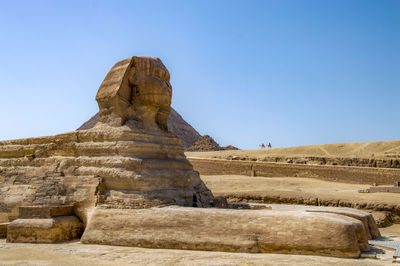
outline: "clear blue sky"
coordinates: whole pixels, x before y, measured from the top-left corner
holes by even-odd
[[[241,148],[257,148],[261,142],[271,142],[274,147],[342,142],[371,141],[400,139],[400,1],[339,0],[223,1],[19,1],[0,1],[0,140],[58,134],[75,129],[97,112],[98,108],[94,98],[100,84],[108,71],[118,60],[134,55],[159,56],[170,71],[173,90],[173,107],[202,134],[209,134],[223,145],[232,144]]]

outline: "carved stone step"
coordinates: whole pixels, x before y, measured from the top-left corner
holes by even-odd
[[[83,228],[82,224],[76,216],[57,216],[57,217],[42,219],[19,219],[15,220],[8,225],[7,234],[7,242],[22,243],[52,243],[70,240],[75,238],[79,238],[82,232]]]
[[[23,206],[19,207],[19,219],[33,219],[38,218],[42,219],[51,218],[59,216],[68,216],[73,215],[73,207],[71,206]]]

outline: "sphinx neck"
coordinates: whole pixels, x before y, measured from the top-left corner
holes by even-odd
[[[158,111],[159,108],[154,106],[138,106],[134,109],[136,109],[136,115],[137,119],[141,122],[142,126],[146,129],[151,129],[155,130],[160,128],[159,127],[156,121],[156,118]]]

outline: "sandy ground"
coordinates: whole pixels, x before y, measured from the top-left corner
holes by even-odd
[[[302,146],[283,148],[248,150],[205,152],[185,152],[186,156],[190,157],[213,158],[225,158],[229,156],[234,156],[254,158],[273,157],[301,157],[305,156],[328,157],[355,158],[368,158],[375,157],[373,158],[400,159],[400,140],[394,140],[392,141],[369,142],[351,143],[342,143],[318,145]]]
[[[216,175],[210,176],[202,175],[201,177],[209,189],[217,196],[223,196],[230,195],[262,197],[264,196],[273,197],[281,197],[292,198],[296,197],[309,198],[316,198],[326,200],[336,200],[361,203],[398,205],[400,204],[400,193],[358,193],[358,189],[365,189],[371,187],[368,185],[342,183],[336,182],[332,182],[309,178],[287,177],[277,177],[273,178],[261,177],[255,177],[236,175]]]
[[[379,259],[347,259],[313,256],[288,255],[276,254],[257,254],[235,253],[196,251],[173,250],[161,249],[151,249],[98,245],[87,245],[81,244],[77,241],[58,244],[44,244],[6,243],[5,240],[0,240],[0,265],[340,265],[380,265],[391,264],[391,259],[392,253],[390,251]]]

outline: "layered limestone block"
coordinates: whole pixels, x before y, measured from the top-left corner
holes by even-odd
[[[61,216],[68,216],[73,215],[73,210],[72,206],[25,206],[19,208],[19,219],[33,219],[38,218],[43,219]]]
[[[87,209],[81,213],[81,209],[91,208],[98,204],[118,205],[133,208],[139,208],[169,204],[174,204],[187,206],[208,205],[212,199],[211,195],[200,179],[198,173],[193,170],[183,154],[183,148],[175,136],[167,132],[158,135],[154,135],[141,131],[134,131],[127,127],[120,127],[116,128],[105,125],[85,131],[78,131],[45,138],[40,138],[1,142],[0,147],[2,158],[0,162],[1,185],[4,192],[0,194],[0,199],[3,204],[3,211],[11,213],[12,209],[17,207],[21,204],[50,205],[60,205],[73,204],[82,219],[86,221]]]
[[[261,252],[320,255],[342,257],[358,257],[361,251],[369,251],[368,236],[363,222],[348,216],[294,209],[279,210],[246,210],[203,208],[166,207],[135,210],[107,209],[97,208],[81,240],[83,243],[116,245],[157,248],[203,250],[256,253]]]
[[[276,211],[287,212],[313,212],[328,213],[346,216],[356,219],[362,222],[364,226],[365,233],[368,239],[376,239],[381,237],[380,232],[374,219],[372,214],[361,210],[351,208],[337,207],[312,206],[304,205],[271,204],[253,203],[246,203],[228,202],[228,208],[236,208],[245,209],[262,210],[268,209]],[[217,197],[216,199],[221,199]]]
[[[56,217],[41,219],[37,218],[31,219],[19,219],[15,220],[8,225],[7,234],[7,242],[44,243],[52,243],[65,241],[77,238],[81,235],[82,225],[79,219],[75,216],[58,216]]]
[[[70,240],[81,236],[83,227],[81,221],[73,214],[73,210],[71,206],[26,206],[19,208],[19,218],[11,222],[8,227],[7,234],[7,242],[47,243],[52,243]]]

